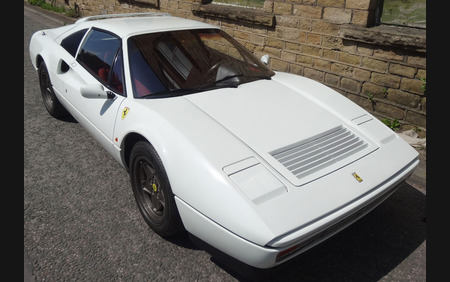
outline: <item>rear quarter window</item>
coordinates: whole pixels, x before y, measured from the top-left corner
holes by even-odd
[[[76,52],[84,36],[88,29],[82,29],[68,36],[61,41],[61,46],[67,51],[75,58]]]

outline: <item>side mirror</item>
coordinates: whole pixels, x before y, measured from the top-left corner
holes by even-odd
[[[114,98],[115,96],[112,92],[107,90],[105,91],[104,87],[100,84],[89,84],[82,86],[80,89],[81,95],[86,98],[95,99],[103,99]]]
[[[270,60],[270,56],[267,54],[265,55],[263,55],[260,60],[266,65],[268,65]]]

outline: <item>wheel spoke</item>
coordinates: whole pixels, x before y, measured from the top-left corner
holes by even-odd
[[[148,163],[144,161],[140,161],[138,170],[139,178],[140,188],[142,192],[142,198],[148,212],[157,218],[164,216],[165,200],[164,194],[160,187],[160,183],[159,183],[155,169]]]
[[[140,181],[143,189],[147,189],[147,193],[150,189],[151,191],[151,180],[153,177],[153,173],[148,164],[144,163],[141,162],[140,169],[139,174],[140,172]]]
[[[144,186],[142,190],[150,197],[152,194],[152,192],[150,191],[145,187]]]

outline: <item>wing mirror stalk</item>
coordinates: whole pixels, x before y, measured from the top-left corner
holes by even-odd
[[[105,91],[104,87],[100,84],[87,84],[89,85],[85,85],[80,88],[81,95],[86,98],[95,99],[111,99],[115,98],[115,94],[111,91],[107,90]]]

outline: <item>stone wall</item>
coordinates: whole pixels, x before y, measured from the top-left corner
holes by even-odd
[[[206,0],[57,0],[61,5],[68,2],[71,7],[78,6],[82,16],[101,14],[153,11],[166,12],[176,16],[207,22],[221,27],[258,56],[268,53],[271,57],[270,64],[271,69],[302,75],[326,84],[360,105],[381,119],[399,120],[404,129],[412,128],[426,130],[426,94],[424,90],[426,75],[426,53],[425,30],[380,25],[375,27],[371,27],[375,21],[377,0],[266,0],[263,9],[255,9],[227,6],[210,3]]]

